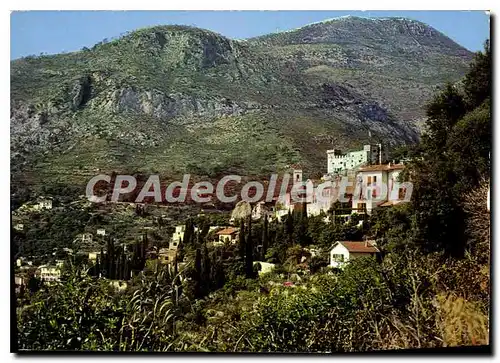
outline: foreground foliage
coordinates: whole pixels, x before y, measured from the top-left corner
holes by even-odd
[[[19,349],[40,350],[196,351],[309,352],[344,352],[489,344],[489,320],[490,214],[486,207],[486,192],[489,186],[489,153],[491,149],[489,94],[489,48],[488,44],[484,53],[478,54],[461,90],[451,86],[438,95],[428,107],[428,131],[417,151],[412,149],[413,160],[407,169],[416,188],[411,203],[378,212],[368,221],[365,234],[375,237],[383,253],[380,259],[364,258],[355,259],[342,271],[332,271],[315,262],[314,273],[302,273],[299,267],[306,247],[314,240],[323,248],[338,238],[348,238],[358,233],[351,224],[326,227],[320,219],[310,218],[304,213],[287,216],[281,224],[266,224],[253,230],[249,222],[241,224],[243,232],[232,261],[223,265],[221,256],[228,250],[209,253],[192,234],[182,242],[193,263],[178,274],[177,268],[157,267],[137,273],[123,292],[114,291],[107,279],[93,279],[80,269],[72,269],[60,284],[44,287],[36,293],[27,292],[17,310]],[[266,250],[260,258],[275,262],[278,266],[273,272],[256,277],[251,267],[254,255],[253,244],[265,241]],[[459,143],[466,135],[477,141],[460,148]]]

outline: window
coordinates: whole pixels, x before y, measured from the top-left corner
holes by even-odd
[[[377,181],[377,176],[373,176],[373,183],[376,183]]]
[[[371,186],[372,181],[372,177],[370,176],[368,176],[367,179],[367,186]]]
[[[405,198],[405,188],[399,188],[398,193],[398,199],[401,200]]]
[[[342,254],[333,254],[332,257],[333,260],[339,262],[343,262],[344,260],[344,255]]]
[[[358,212],[366,210],[365,209],[365,203],[357,203],[357,206]]]

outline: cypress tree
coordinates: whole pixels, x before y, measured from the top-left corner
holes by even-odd
[[[128,256],[126,259],[125,257],[123,269],[124,273],[124,278],[125,280],[129,280],[131,278],[130,263]]]
[[[200,232],[203,239],[205,239],[208,234],[210,228],[210,224],[209,221],[204,218],[202,221],[201,226]]]
[[[262,236],[262,249],[261,260],[264,261],[268,246],[268,219],[266,214],[264,217],[263,229]]]
[[[97,256],[95,265],[94,266],[94,276],[96,277],[100,277],[100,256]]]
[[[113,242],[111,237],[108,238],[107,249],[107,276],[110,280],[114,278],[113,274],[115,270],[115,263],[114,258],[115,260],[114,242]]]
[[[97,277],[101,277],[101,273],[104,277],[105,276],[107,267],[106,262],[106,257],[104,253],[104,250],[101,246],[101,250],[99,258],[100,263],[97,272]]]
[[[176,257],[176,261],[179,260],[179,261],[183,261],[184,257],[184,244],[183,239],[180,239],[177,248]]]
[[[252,278],[254,277],[253,270],[253,243],[252,236],[251,217],[249,217],[248,224],[248,232],[246,240],[246,246],[245,265],[246,277],[248,278]]]
[[[178,260],[177,255],[176,253],[174,260],[174,301],[177,306],[180,297],[182,293],[182,284],[178,269]]]
[[[305,202],[301,204],[301,210],[295,214],[294,223],[294,240],[302,246],[310,244],[310,238],[308,234],[308,224],[307,209],[307,205]]]
[[[221,256],[218,256],[217,259],[217,267],[216,274],[217,288],[221,288],[225,285],[226,281],[225,271],[224,270],[223,261]]]
[[[119,280],[123,280],[124,276],[123,270],[125,254],[124,255],[123,250],[121,250],[119,254],[119,256],[116,268],[116,278]]]
[[[293,243],[294,220],[292,213],[289,211],[287,216],[284,228],[285,229],[286,239],[288,245],[292,245]]]
[[[146,260],[147,251],[149,242],[148,238],[147,233],[145,233],[141,244],[141,255],[140,266],[140,270],[143,270],[145,266]]]
[[[194,289],[194,294],[195,298],[200,298],[201,296],[201,286],[200,286],[202,263],[202,258],[200,248],[197,248],[195,254],[194,276],[193,275]]]
[[[174,258],[174,278],[175,280],[178,274],[178,264],[177,255],[178,257],[177,252]]]
[[[187,245],[192,245],[192,244],[194,241],[194,226],[192,221],[191,218],[188,218],[188,220],[186,222],[184,234],[184,241],[186,244]]]
[[[211,269],[210,258],[207,247],[205,242],[203,249],[202,256],[202,264],[201,269],[200,280],[201,292],[203,296],[207,295],[210,290],[211,284]]]
[[[245,257],[246,248],[245,233],[245,227],[243,219],[240,222],[239,241],[239,256],[241,259],[242,261]]]

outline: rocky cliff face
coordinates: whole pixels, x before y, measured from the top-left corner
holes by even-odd
[[[365,142],[381,141],[388,144],[415,142],[418,138],[418,123],[423,117],[423,105],[437,87],[447,81],[456,81],[462,76],[471,57],[470,53],[436,30],[422,23],[403,19],[372,20],[350,17],[314,24],[292,31],[241,41],[231,40],[209,31],[181,26],[163,26],[143,29],[83,51],[52,56],[30,57],[13,61],[11,65],[11,144],[13,169],[21,175],[27,171],[50,180],[56,172],[83,180],[95,170],[141,172],[156,171],[169,176],[188,171],[200,175],[211,175],[228,171],[259,174],[281,169],[293,162],[301,162],[311,171],[324,172],[326,149],[356,147]]]

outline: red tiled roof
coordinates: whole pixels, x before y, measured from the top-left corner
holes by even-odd
[[[217,235],[231,235],[239,231],[238,230],[238,229],[231,227],[229,227],[217,232]]]
[[[358,172],[359,171],[361,172],[366,171],[385,171],[396,170],[400,170],[404,169],[405,166],[402,164],[386,164],[384,165],[371,165],[359,168]]]
[[[400,202],[404,202],[401,200],[390,200],[392,201],[387,201],[379,205],[382,207],[384,207],[396,205],[402,203]]]
[[[378,248],[374,246],[374,241],[339,241],[338,243],[342,244],[349,252],[358,253],[375,253],[379,252]]]

